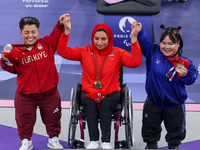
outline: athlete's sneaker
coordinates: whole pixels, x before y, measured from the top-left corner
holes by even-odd
[[[101,146],[103,150],[104,149],[112,149],[112,147],[110,143],[108,142],[103,142]]]
[[[86,148],[87,149],[99,149],[100,148],[100,144],[99,141],[91,141]]]
[[[33,148],[32,142],[30,139],[30,141],[27,139],[23,139],[22,141],[22,145],[19,150],[32,150]]]
[[[63,149],[63,147],[59,142],[58,137],[54,136],[56,137],[54,137],[50,139],[49,137],[48,142],[47,146],[51,149]]]

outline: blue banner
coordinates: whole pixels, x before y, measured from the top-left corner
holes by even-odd
[[[169,7],[165,12],[164,10],[159,14],[155,16],[132,16],[110,15],[101,15],[96,12],[96,8],[97,0],[1,0],[0,3],[0,49],[0,53],[3,49],[3,46],[8,43],[13,44],[21,44],[24,42],[20,34],[19,22],[22,17],[31,16],[38,18],[40,22],[40,31],[39,38],[50,34],[58,20],[59,16],[65,13],[69,13],[71,17],[72,29],[70,35],[69,46],[73,47],[78,46],[85,46],[91,44],[91,34],[93,29],[96,24],[105,22],[111,27],[114,38],[114,46],[120,47],[127,50],[130,50],[130,39],[131,25],[134,19],[142,23],[142,25],[150,39],[155,35],[156,42],[159,43],[160,35],[162,31],[159,26],[162,22],[167,26],[175,26],[182,25],[181,34],[182,32],[184,43],[184,55],[192,59],[192,60],[197,67],[200,63],[199,43],[198,43],[200,35],[199,24],[199,20],[193,18],[198,18],[199,12],[196,8],[197,5],[185,7],[184,11],[178,8],[168,11]],[[81,82],[82,74],[82,69],[80,63],[76,61],[70,61],[62,58],[56,54],[55,57],[55,63],[59,74],[60,80],[58,87],[62,100],[70,100],[71,88],[75,87],[78,82]],[[124,68],[124,83],[127,83],[129,89],[131,89],[133,93],[133,101],[143,101],[146,99],[145,84],[146,74],[145,61],[144,58],[142,66],[134,69],[128,68]],[[14,96],[16,88],[16,74],[12,74],[3,70],[0,67],[0,99],[14,99]],[[199,78],[193,85],[186,87],[188,92],[188,98],[187,102],[199,102],[200,92],[199,88],[200,82]],[[180,19],[180,15],[185,13],[186,16],[190,13],[192,17],[186,17],[184,19]],[[172,11],[178,11],[178,14]],[[152,31],[154,25],[155,31]],[[188,11],[185,11],[186,7]]]
[[[104,18],[105,23],[109,25],[111,27],[113,34],[113,42],[114,46],[119,47],[123,49],[130,50],[131,48],[131,40],[130,36],[131,32],[131,26],[134,20],[138,21],[136,22],[141,22],[143,27],[147,33],[148,36],[151,41],[152,39],[152,16],[130,16],[112,15],[105,15]]]

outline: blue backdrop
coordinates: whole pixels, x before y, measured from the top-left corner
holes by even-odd
[[[21,18],[27,16],[33,16],[39,19],[41,24],[40,29],[40,38],[50,33],[57,22],[60,15],[65,13],[69,13],[71,17],[72,29],[70,37],[69,46],[75,47],[76,46],[84,46],[91,43],[90,38],[94,26],[98,23],[104,22],[110,25],[112,29],[114,38],[114,46],[118,46],[123,48],[129,50],[129,42],[130,21],[133,19],[142,22],[143,26],[147,32],[150,39],[154,34],[156,42],[159,42],[159,40],[162,29],[159,28],[160,24],[165,24],[165,26],[176,26],[180,25],[183,27],[181,31],[184,41],[183,54],[188,57],[191,58],[197,67],[200,63],[200,51],[199,47],[200,37],[200,23],[199,19],[200,13],[199,9],[200,1],[196,0],[191,0],[185,3],[173,2],[162,2],[161,10],[159,14],[154,16],[105,16],[96,12],[96,0],[11,0],[7,1],[0,1],[0,51],[2,51],[5,44],[10,43],[14,44],[23,43],[23,39],[21,37],[18,23]],[[66,60],[56,54],[55,59],[60,78],[60,81],[58,86],[62,100],[69,100],[71,88],[75,87],[77,82],[81,82],[81,67],[79,62]],[[124,81],[133,92],[133,101],[138,102],[144,101],[146,97],[145,88],[145,61],[143,58],[143,63],[141,67],[134,69],[124,67]],[[0,69],[0,99],[14,99],[14,96],[16,88],[16,75],[11,74]],[[188,94],[188,98],[187,102],[194,103],[200,103],[200,80],[198,78],[195,84],[187,87]]]

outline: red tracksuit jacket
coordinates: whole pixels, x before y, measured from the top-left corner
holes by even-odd
[[[13,66],[7,66],[5,62],[1,59],[1,68],[11,73],[17,74],[17,91],[23,94],[33,94],[42,93],[52,89],[57,86],[59,79],[57,70],[54,61],[54,54],[56,50],[59,38],[63,31],[63,26],[61,26],[58,21],[58,23],[54,28],[51,34],[39,39],[38,40],[35,46],[30,51],[28,50],[24,47],[18,47],[16,48],[22,50],[25,57],[24,58],[20,60],[10,59],[11,63],[12,61]]]
[[[114,92],[118,92],[121,90],[120,86],[119,77],[120,69],[119,69],[121,65],[128,67],[134,68],[140,66],[142,62],[142,55],[140,47],[138,41],[131,45],[132,53],[132,55],[127,52],[127,51],[122,49],[118,47],[113,47],[113,51],[108,56],[106,59],[102,73],[102,77],[101,81],[103,86],[103,90],[104,88],[107,94],[107,95]],[[57,53],[61,56],[67,59],[72,60],[80,61],[82,66],[82,90],[91,93],[95,92],[94,83],[96,80],[94,64],[94,60],[93,53],[89,45],[88,45],[84,47],[78,47],[72,48],[67,46],[69,38],[69,35],[66,35],[62,34],[57,48]],[[102,56],[97,53],[96,56],[97,58],[98,68],[100,68],[103,56]]]

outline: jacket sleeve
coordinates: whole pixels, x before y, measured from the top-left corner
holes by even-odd
[[[190,85],[194,83],[197,78],[198,74],[196,69],[195,66],[194,66],[192,61],[188,59],[190,61],[190,65],[187,67],[188,71],[187,75],[185,77],[181,77],[181,83],[185,85]]]
[[[42,38],[43,39],[45,40],[46,39],[52,48],[53,49],[53,53],[57,52],[56,51],[56,50],[58,43],[60,37],[64,30],[64,29],[63,25],[60,25],[59,20],[58,22],[55,26],[53,30],[50,34],[51,35],[48,35]]]
[[[147,35],[144,29],[143,29],[139,32],[138,37],[138,41],[139,43],[143,54],[146,58],[151,56],[152,52],[153,54],[154,52],[157,48],[158,46],[157,44],[153,44],[149,39],[147,36]]]
[[[66,35],[63,33],[60,38],[57,48],[57,53],[62,57],[67,59],[72,60],[80,61],[81,59],[81,51],[84,51],[82,50],[87,48],[85,47],[77,47],[71,48],[73,47],[68,47],[69,36],[71,35]]]
[[[122,65],[125,65],[123,66],[134,68],[140,66],[142,63],[142,54],[140,46],[137,40],[136,42],[131,44],[131,47],[132,55],[130,54],[126,51],[123,52],[121,62],[122,60]]]
[[[12,65],[13,66],[8,66],[6,62],[7,61],[4,61],[1,57],[1,68],[4,70],[14,74],[17,74],[17,72],[14,66]]]

